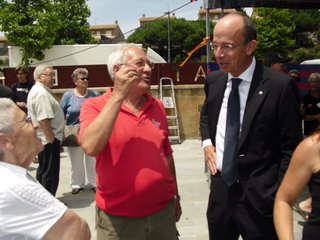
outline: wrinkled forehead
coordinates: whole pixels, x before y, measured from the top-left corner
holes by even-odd
[[[145,53],[141,48],[135,47],[130,47],[126,49],[124,53],[124,57],[126,61],[147,61],[148,59]]]
[[[213,34],[213,41],[226,42],[226,43],[231,42],[236,42],[244,40],[244,25],[243,20],[241,17],[237,16],[229,16],[231,17],[226,17],[218,21],[214,29]]]

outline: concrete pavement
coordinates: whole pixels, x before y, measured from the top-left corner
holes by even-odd
[[[208,231],[206,217],[206,209],[209,192],[209,188],[207,180],[207,176],[204,172],[204,163],[203,152],[200,146],[200,140],[196,139],[188,139],[179,144],[173,144],[174,154],[179,190],[181,197],[181,202],[183,214],[177,225],[178,230],[180,234],[180,240],[208,240]],[[92,240],[96,240],[95,221],[95,195],[89,186],[80,193],[75,195],[71,194],[71,187],[69,186],[70,170],[70,160],[67,153],[64,151],[61,155],[61,160],[60,181],[57,194],[57,198],[68,205],[74,211],[87,221],[90,227],[92,235]],[[302,217],[294,212],[294,221],[295,239],[301,239],[301,233],[302,227],[299,223],[303,222]],[[32,164],[30,168],[31,173],[35,175],[37,164]]]

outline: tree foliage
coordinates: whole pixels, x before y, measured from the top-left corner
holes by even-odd
[[[22,47],[22,61],[25,63],[29,63],[29,58],[33,57],[40,60],[43,59],[43,50],[49,48],[53,44],[58,26],[56,23],[59,19],[57,14],[54,10],[49,0],[13,0],[12,3],[6,1],[0,13],[1,30],[5,32],[8,40],[10,42],[14,45]]]
[[[281,55],[290,57],[291,62],[301,62],[307,59],[320,58],[319,50],[320,46],[319,44],[320,38],[320,10],[281,9],[271,8],[256,8],[254,10],[257,15],[254,19],[258,34],[258,47],[256,53],[258,59],[265,61],[267,60],[269,56],[275,53],[280,53]]]
[[[170,48],[171,62],[181,62],[187,57],[187,53],[189,52],[199,44],[206,35],[206,24],[204,20],[190,21],[183,19],[170,19]],[[160,55],[165,59],[169,58],[168,57],[168,21],[165,19],[161,19],[144,25],[138,29],[126,39],[127,42],[141,43],[145,47],[149,47],[156,51]],[[190,61],[193,61],[199,60],[202,54],[206,54],[205,51],[205,47],[195,52]]]
[[[0,15],[0,30],[5,32],[9,42],[14,45],[22,47],[22,63],[30,65],[30,58],[34,58],[41,61],[44,57],[43,51],[50,48],[54,44],[90,43],[93,40],[89,38],[90,32],[86,18],[90,15],[90,11],[84,0],[15,0],[9,1],[1,0],[0,4],[1,8]]]
[[[255,23],[258,34],[258,47],[256,51],[256,55],[258,59],[265,61],[272,55],[275,53],[278,53],[282,55],[286,55],[289,51],[290,48],[294,46],[295,42],[293,38],[293,34],[295,27],[288,9],[259,8],[254,10],[257,14],[259,16],[253,19]]]
[[[86,19],[91,15],[90,9],[87,7],[86,0],[56,0],[56,10],[59,16],[60,23],[60,27],[57,33],[57,36],[54,42],[55,45],[83,44],[88,43],[93,43],[93,37],[91,32],[89,29],[89,24]]]

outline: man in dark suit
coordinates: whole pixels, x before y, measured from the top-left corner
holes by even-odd
[[[300,119],[298,100],[294,81],[282,73],[260,65],[253,56],[257,44],[255,27],[251,19],[243,13],[237,12],[225,16],[217,22],[213,34],[213,48],[216,60],[220,67],[220,71],[216,71],[208,75],[205,84],[206,99],[201,113],[200,126],[206,163],[211,171],[211,187],[207,215],[210,240],[237,240],[240,234],[244,240],[268,240],[277,239],[272,217],[274,198],[280,182],[288,166],[292,152],[301,140],[302,136],[299,125]],[[232,128],[235,134],[230,133]],[[237,125],[238,129],[234,130]]]

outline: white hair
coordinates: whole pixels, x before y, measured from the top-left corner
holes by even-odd
[[[37,80],[39,75],[44,74],[46,69],[49,68],[53,69],[53,67],[49,65],[42,64],[42,65],[37,66],[35,69],[33,74],[35,82]]]
[[[6,98],[0,98],[0,133],[10,133],[12,129],[10,127],[12,124],[15,116],[14,113],[14,109],[18,108],[16,104],[10,99]]]
[[[311,73],[308,79],[309,84],[312,80],[320,80],[320,74],[318,73]]]
[[[118,65],[123,64],[126,62],[126,58],[125,54],[124,54],[127,49],[131,47],[136,47],[142,49],[137,44],[131,43],[122,43],[124,44],[120,44],[120,45],[115,51],[110,54],[107,63],[108,71],[112,81],[114,80],[114,73],[113,69],[115,65]]]
[[[81,74],[88,76],[88,70],[85,68],[78,68],[74,70],[71,76],[72,80],[75,81],[78,79],[78,75]]]

